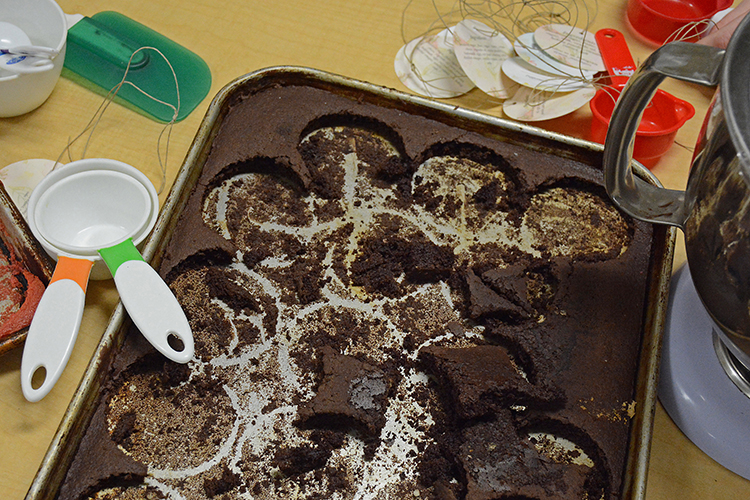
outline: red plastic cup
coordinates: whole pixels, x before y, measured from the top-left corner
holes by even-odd
[[[661,45],[666,41],[675,33],[691,23],[708,20],[716,13],[732,6],[733,0],[628,0],[627,9],[627,18],[629,26],[635,34],[651,44]],[[684,32],[680,32],[680,41],[697,41],[703,31],[709,27],[708,25],[686,28]]]
[[[673,143],[678,129],[695,114],[694,106],[662,90],[658,90],[645,110],[635,136],[633,157],[648,168],[652,168]],[[591,139],[603,145],[616,102],[629,77],[635,70],[635,65],[623,34],[613,29],[602,29],[597,32],[595,37],[611,80],[611,85],[599,89],[589,104],[593,115],[591,129]]]
[[[645,111],[636,133],[633,157],[649,169],[653,167],[672,145],[678,130],[683,124],[695,114],[695,109],[691,104],[658,89],[655,95]],[[592,140],[603,145],[614,108],[624,84],[619,84],[611,87],[599,89],[589,104],[593,114],[591,129]]]

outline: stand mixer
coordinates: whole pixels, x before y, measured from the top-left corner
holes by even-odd
[[[685,234],[688,266],[678,271],[673,280],[661,368],[660,399],[673,420],[691,440],[716,461],[745,478],[750,479],[750,87],[750,18],[746,18],[736,31],[726,50],[683,42],[670,43],[657,49],[631,77],[615,108],[605,142],[604,165],[608,194],[622,210],[641,221],[678,226]],[[633,142],[640,118],[660,84],[667,77],[717,88],[699,137],[686,191],[669,190],[651,185],[633,175],[631,166]]]

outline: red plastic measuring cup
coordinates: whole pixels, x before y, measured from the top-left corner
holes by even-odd
[[[710,26],[706,23],[699,23],[710,18],[718,12],[732,6],[733,0],[627,0],[627,23],[634,33],[651,44],[660,45],[669,40],[674,42],[674,35],[679,33],[679,38],[686,41],[695,41],[699,38],[702,31]],[[695,26],[687,26],[695,22]]]
[[[651,102],[645,110],[636,134],[633,157],[648,168],[653,167],[659,159],[672,145],[678,129],[696,113],[694,107],[689,103],[658,89]],[[592,140],[603,144],[612,114],[615,112],[615,104],[630,75],[635,71],[636,67],[624,37],[619,31],[612,29],[601,29],[596,34],[596,40],[611,79],[611,85],[599,89],[589,104],[593,115],[591,130]],[[626,110],[619,110],[616,112],[629,112]]]

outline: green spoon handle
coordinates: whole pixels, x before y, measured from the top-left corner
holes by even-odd
[[[149,342],[166,357],[178,363],[186,363],[193,358],[194,346],[191,328],[183,310],[173,293],[155,270],[144,260],[130,238],[119,244],[98,251],[110,270],[122,302],[133,322]]]

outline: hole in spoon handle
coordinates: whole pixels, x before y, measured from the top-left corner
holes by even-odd
[[[85,259],[75,259],[61,256],[48,286],[38,304],[27,335],[21,362],[21,384],[24,397],[31,402],[37,402],[46,396],[60,377],[69,359],[80,327],[85,301],[85,291],[92,262]]]
[[[625,38],[623,34],[615,29],[605,28],[596,32],[595,37],[606,68],[611,78],[612,84],[626,83],[628,79],[635,71],[636,67]]]
[[[194,346],[192,332],[184,312],[173,293],[155,270],[144,260],[130,240],[121,244],[99,251],[110,269],[122,302],[133,322],[149,342],[160,352],[168,358],[179,363],[187,363],[194,355]]]

